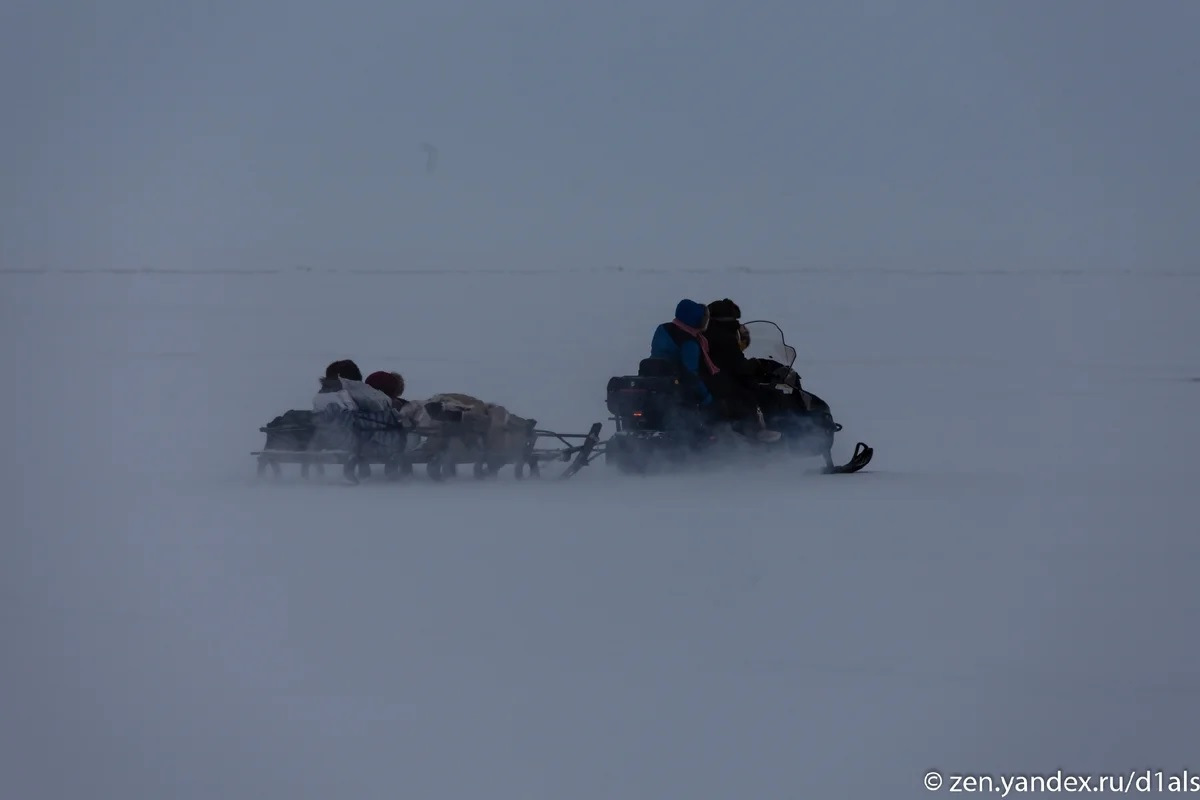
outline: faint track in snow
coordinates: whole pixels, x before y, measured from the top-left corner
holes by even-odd
[[[916,277],[1073,277],[1086,278],[1115,277],[1200,279],[1200,271],[1135,268],[1118,269],[1024,268],[899,268],[877,267],[625,267],[621,266],[497,268],[481,267],[377,268],[298,267],[222,268],[40,268],[0,267],[0,275],[66,275],[243,277],[279,275],[352,275],[389,277],[466,275],[471,276],[618,274],[645,275],[696,274],[786,275],[828,275],[832,276],[871,275]]]

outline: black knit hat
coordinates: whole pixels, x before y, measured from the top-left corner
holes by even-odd
[[[723,299],[711,302],[708,307],[712,321],[733,321],[739,319],[741,315],[741,311],[735,302],[728,298]]]
[[[392,399],[399,398],[403,393],[405,386],[403,378],[399,373],[391,372],[377,371],[368,376],[364,382],[369,386],[382,392]]]
[[[363,382],[363,377],[360,369],[353,361],[348,359],[333,362],[327,368],[325,374],[326,379],[338,378],[355,381]]]

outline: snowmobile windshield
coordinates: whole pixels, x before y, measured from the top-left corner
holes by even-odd
[[[756,320],[743,323],[750,336],[750,342],[744,353],[745,357],[752,358],[768,359],[785,366],[792,367],[796,357],[796,350],[785,343],[782,330],[774,322],[763,320]]]

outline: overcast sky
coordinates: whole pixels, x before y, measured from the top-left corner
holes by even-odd
[[[340,1],[6,0],[0,10],[0,267],[493,266],[674,266],[1196,269],[1200,240],[1200,5],[1190,0],[1100,1],[713,2],[673,0],[456,2],[452,0]],[[428,169],[425,142],[437,147],[437,164]]]

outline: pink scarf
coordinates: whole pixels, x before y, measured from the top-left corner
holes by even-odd
[[[709,355],[709,344],[706,338],[700,330],[685,324],[678,319],[674,319],[673,324],[677,327],[693,336],[698,340],[704,359],[711,374],[716,374],[720,371],[712,361]]]

